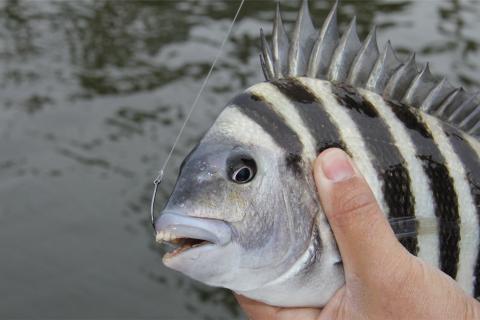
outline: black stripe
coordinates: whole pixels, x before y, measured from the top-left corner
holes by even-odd
[[[354,88],[346,85],[332,85],[332,91],[335,95],[339,104],[345,108],[357,126],[372,157],[372,163],[378,174],[380,179],[383,183],[382,189],[385,201],[389,210],[388,214],[390,218],[403,218],[408,217],[415,221],[414,196],[411,191],[411,182],[408,170],[404,167],[405,161],[395,144],[397,143],[394,139],[388,127],[373,105],[356,91]],[[412,255],[418,252],[417,236],[413,236],[399,240]]]
[[[291,129],[286,123],[285,119],[280,114],[276,113],[271,105],[261,97],[250,92],[245,92],[234,98],[229,104],[235,107],[263,128],[272,138],[286,153],[286,164],[296,172],[299,173],[302,171],[301,164],[301,157],[303,150],[303,145],[296,132]]]
[[[416,156],[421,162],[429,181],[430,186],[435,204],[435,213],[437,217],[439,232],[439,246],[441,270],[453,278],[456,277],[458,267],[460,232],[458,206],[458,199],[454,188],[453,181],[445,164],[445,160],[430,131],[426,124],[422,122],[417,110],[398,103],[391,102],[387,102],[398,119],[409,129],[408,132],[416,148]]]
[[[480,160],[477,153],[459,130],[451,126],[444,124],[444,131],[449,138],[455,152],[461,160],[464,166],[469,184],[471,193],[476,207],[477,214],[480,221]],[[480,297],[480,262],[479,247],[476,252],[477,258],[474,273],[474,297]]]
[[[300,117],[315,140],[317,154],[331,147],[337,147],[347,151],[345,145],[341,139],[338,129],[330,119],[329,115],[324,109],[320,101],[301,83],[295,79],[283,79],[272,82],[287,99],[291,101],[294,105]]]

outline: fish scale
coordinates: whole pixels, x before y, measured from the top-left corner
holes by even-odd
[[[315,139],[316,150],[317,154],[328,148],[335,147],[340,147],[343,149],[347,149],[345,145],[342,143],[337,131],[329,119],[329,115],[323,111],[319,101],[309,92],[305,90],[296,82],[283,79],[272,82],[277,87],[279,91],[283,93],[288,99],[294,103],[302,119]],[[324,114],[319,115],[320,111]]]
[[[468,142],[458,130],[450,126],[445,125],[444,129],[446,134],[449,138],[454,149],[461,159],[468,174],[467,178],[471,189],[472,196],[475,202],[476,207],[480,209],[480,187],[479,183],[480,179],[480,174],[478,170],[480,163],[479,159],[476,155],[476,152]],[[474,272],[476,276],[474,286],[474,297],[480,297],[480,279],[479,275],[480,261],[479,262],[480,255],[478,255],[476,259],[476,268]]]
[[[168,219],[161,215],[155,224],[157,232],[167,241],[176,237],[176,233],[194,235],[197,245],[163,259],[166,265],[206,284],[228,288],[253,299],[279,306],[324,306],[345,281],[341,260],[333,234],[320,205],[312,173],[312,161],[319,153],[331,147],[340,147],[348,153],[364,176],[404,247],[410,252],[454,278],[464,290],[475,297],[480,297],[480,157],[480,111],[478,95],[453,86],[444,78],[439,80],[431,74],[429,63],[419,67],[413,53],[404,61],[399,60],[389,40],[379,51],[375,26],[362,43],[357,34],[355,17],[342,35],[337,25],[338,2],[333,7],[320,30],[316,29],[309,12],[308,1],[304,0],[290,37],[284,26],[279,5],[276,9],[271,42],[262,29],[260,63],[267,82],[254,85],[231,100],[182,165],[177,183],[164,210]]]

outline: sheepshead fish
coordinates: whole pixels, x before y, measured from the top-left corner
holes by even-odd
[[[176,243],[180,247],[164,256],[164,264],[208,285],[228,288],[253,299],[279,306],[323,306],[345,282],[341,258],[327,220],[320,206],[312,173],[312,163],[319,153],[330,147],[339,147],[349,153],[365,177],[403,245],[411,252],[456,280],[464,290],[476,297],[480,296],[479,224],[480,202],[480,145],[477,139],[480,135],[480,102],[477,97],[432,76],[428,64],[419,69],[413,53],[405,62],[398,59],[389,41],[381,51],[377,43],[375,26],[362,43],[357,35],[355,17],[344,34],[340,34],[337,24],[337,4],[333,7],[320,30],[315,30],[306,0],[302,4],[293,31],[287,36],[278,6],[270,42],[261,31],[261,64],[266,80],[251,87],[231,100],[199,143],[183,162],[176,185],[162,213],[155,223],[157,241]]]

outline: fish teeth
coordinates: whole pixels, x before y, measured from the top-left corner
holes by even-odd
[[[155,238],[156,242],[158,243],[162,243],[163,239],[164,233],[163,231],[160,231],[156,233]]]
[[[168,242],[178,238],[177,237],[177,236],[171,232],[167,230],[162,230],[156,233],[156,242],[160,243],[163,242]]]

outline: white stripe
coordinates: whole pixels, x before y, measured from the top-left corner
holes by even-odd
[[[248,90],[254,93],[272,105],[273,109],[281,115],[285,120],[287,125],[296,132],[304,146],[304,155],[305,159],[309,159],[312,163],[317,156],[316,145],[316,141],[305,123],[299,114],[296,106],[275,86],[269,83],[262,83],[252,87]],[[322,260],[320,264],[325,267],[320,267],[321,272],[331,274],[332,266],[336,265],[340,259],[334,237],[325,215],[322,214],[317,217],[317,224],[319,235],[322,240],[323,249]],[[285,277],[289,277],[294,274],[300,271],[303,266],[305,261],[300,259]],[[315,185],[312,174],[310,174],[311,191],[315,192]],[[325,283],[325,292],[329,292]],[[313,169],[309,163],[308,170]],[[322,280],[322,274],[317,274]],[[321,299],[320,295],[318,298]]]
[[[315,159],[317,155],[315,148],[315,140],[299,115],[294,105],[273,85],[265,82],[256,85],[248,89],[247,91],[251,92],[260,97],[271,105],[275,111],[283,117],[286,123],[292,130],[296,132],[304,147],[303,156],[311,161]]]
[[[376,109],[387,125],[397,147],[404,159],[407,170],[408,170],[411,183],[410,187],[415,199],[415,213],[418,224],[418,257],[430,264],[437,267],[439,266],[439,246],[437,220],[434,209],[434,201],[428,178],[419,159],[416,156],[417,153],[416,148],[404,124],[398,119],[390,108],[385,103],[382,97],[376,94],[366,90],[359,90],[360,93],[376,107]]]
[[[476,239],[472,238],[471,240],[475,243],[471,246],[475,246],[475,250],[472,254],[477,262],[480,253],[480,247],[479,249],[480,244],[479,237],[480,237],[479,232],[480,234],[479,225],[480,221],[479,220],[478,213],[477,211],[476,219],[468,223],[469,228],[468,230],[476,235]],[[478,140],[467,134],[462,135],[467,141],[475,152],[480,159],[480,143]],[[475,280],[475,270],[476,264],[472,272],[472,284]]]
[[[204,139],[208,139],[225,136],[244,144],[249,145],[253,142],[270,152],[284,153],[281,147],[277,145],[269,133],[265,131],[262,127],[235,107],[231,108],[227,107],[220,114],[215,123],[205,135]]]
[[[364,176],[372,190],[384,213],[388,216],[388,207],[385,202],[382,191],[382,184],[378,177],[377,173],[373,166],[371,157],[366,146],[362,136],[356,124],[346,111],[344,107],[340,106],[332,92],[331,83],[329,82],[316,79],[303,78],[299,78],[299,81],[312,90],[316,97],[322,102],[324,109],[330,116],[330,120],[335,124],[339,131],[340,136],[355,161],[355,163]]]
[[[456,278],[462,288],[469,293],[473,293],[473,275],[476,262],[476,253],[478,249],[478,243],[479,233],[478,228],[469,228],[468,225],[472,223],[478,226],[478,218],[476,213],[476,209],[468,181],[467,181],[465,169],[461,160],[455,152],[439,121],[435,118],[429,115],[423,114],[423,119],[430,129],[433,137],[442,153],[445,159],[445,163],[453,180],[454,189],[458,198],[458,208],[460,219],[460,235],[461,237],[459,246],[460,252],[458,270]]]

